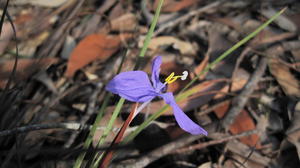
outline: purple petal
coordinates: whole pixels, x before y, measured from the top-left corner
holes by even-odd
[[[154,58],[152,65],[152,71],[151,80],[153,84],[153,86],[157,92],[160,92],[165,86],[159,79],[160,65],[161,67],[162,61],[162,57],[160,56],[158,56]]]
[[[184,130],[194,135],[196,135],[203,134],[207,136],[207,131],[205,130],[190,119],[180,108],[176,103],[176,102],[172,93],[170,92],[167,93],[159,95],[164,99],[166,103],[170,105],[173,109],[174,115],[177,122],[180,127]]]
[[[114,77],[107,85],[105,89],[115,94],[117,94],[123,98],[130,101],[137,102],[145,102],[150,100],[154,98],[157,94],[152,86],[148,77],[146,73],[142,71],[130,71],[126,72],[123,72]]]

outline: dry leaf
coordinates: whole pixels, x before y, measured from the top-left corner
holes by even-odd
[[[42,69],[46,69],[49,66],[57,62],[59,60],[56,58],[43,58],[41,59],[19,59],[18,62],[15,80],[19,81],[26,80],[26,78],[36,71],[38,71]],[[3,88],[5,85],[13,69],[14,64],[14,60],[10,60],[8,61],[7,61],[0,63],[0,88]]]
[[[294,13],[296,14],[292,14],[287,16],[289,20],[293,22],[296,26],[299,32],[300,28],[300,23],[299,16],[300,18],[300,13]]]
[[[291,126],[288,129],[286,135],[287,133],[287,140],[294,144],[297,149],[298,155],[299,160],[300,158],[300,141],[299,143],[300,137],[300,130],[299,132],[300,124],[300,102],[298,102],[295,107],[294,115],[293,117]]]
[[[171,36],[159,36],[161,37],[154,38],[150,41],[149,48],[149,49],[154,50],[159,50],[159,48],[165,45],[170,45],[174,48],[179,50],[181,54],[186,55],[196,55],[196,50],[194,46],[191,43],[183,41]],[[140,44],[142,44],[141,42]]]
[[[68,1],[71,1],[69,0],[48,0],[50,1],[46,0],[16,0],[11,2],[14,4],[19,5],[21,5],[28,4],[40,6],[47,7],[54,7],[52,8],[58,7],[62,5]]]
[[[176,12],[189,7],[198,3],[199,5],[199,2],[203,2],[200,0],[165,0],[163,5],[162,8],[162,12]],[[155,0],[155,4],[154,2],[153,6],[152,3],[149,5],[152,5],[152,9],[153,10],[155,10],[157,8],[159,1],[160,0]],[[149,2],[151,2],[150,0]]]
[[[290,69],[290,68],[283,63],[276,59],[274,59],[272,58],[268,60],[268,65],[272,74],[276,79],[279,84],[282,88],[286,95],[300,97],[300,92],[299,81],[291,74]]]
[[[254,130],[256,127],[254,122],[250,115],[249,115],[247,111],[243,110],[242,111],[242,112],[236,117],[234,122],[233,123],[230,127],[230,132],[235,135],[240,133],[252,130]],[[240,138],[241,142],[250,146],[253,147],[256,145],[256,148],[260,148],[260,144],[256,142],[260,141],[259,140],[259,138],[257,134],[251,134],[253,135],[248,135],[250,136]],[[222,118],[229,109],[230,103],[227,103],[215,109],[214,111],[218,118]]]
[[[279,15],[274,21],[278,26],[285,30],[287,30],[291,32],[293,32],[297,31],[297,28],[295,24],[284,15]],[[262,14],[268,18],[270,18],[276,14],[277,12],[277,11],[271,8],[267,9],[263,9],[261,12]]]
[[[112,19],[111,26],[111,30],[114,31],[124,32],[125,31],[134,31],[137,26],[137,19],[135,15],[131,13],[126,13],[128,14],[125,14],[113,20]]]
[[[0,40],[0,54],[3,54],[5,50],[12,38],[14,33],[13,34],[13,30],[10,23],[8,22],[4,22],[3,24]]]
[[[200,168],[211,168],[212,166],[212,162],[208,162],[204,163],[197,167]]]
[[[254,150],[254,152],[251,148],[244,144],[234,140],[233,141],[229,141],[226,145],[226,148],[234,153],[238,154],[238,155],[243,157],[243,162],[249,155],[249,161],[251,161],[255,162],[264,166],[267,166],[270,162],[271,160],[267,157],[262,156],[260,153]]]
[[[105,61],[118,50],[121,44],[121,36],[114,35],[98,34],[92,34],[83,39],[75,48],[71,54],[70,58],[67,65],[67,69],[65,75],[68,77],[72,77],[76,71],[85,66],[93,61],[97,60],[101,60],[101,63]],[[124,37],[125,39],[130,36],[125,35]]]
[[[200,64],[196,67],[195,66],[194,73],[190,74],[191,78],[193,78],[197,76],[198,75],[200,75],[198,79],[201,80],[204,78],[207,73],[205,73],[201,75],[200,74],[205,68],[208,64],[209,59],[209,55],[207,53],[204,58]]]
[[[41,33],[37,36],[33,38],[32,38],[29,40],[25,41],[19,45],[19,54],[22,55],[29,57],[31,57],[35,54],[37,47],[41,44],[48,38],[49,34],[49,32],[44,31],[46,32]]]

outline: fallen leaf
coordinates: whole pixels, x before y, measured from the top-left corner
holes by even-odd
[[[49,66],[57,62],[59,60],[56,58],[44,58],[40,59],[19,59],[18,62],[15,79],[17,81],[22,81],[27,79],[33,73],[42,69],[46,69]],[[5,86],[5,85],[13,69],[14,64],[14,60],[8,60],[10,61],[5,61],[1,63],[0,64],[0,88],[6,87]]]
[[[267,167],[269,164],[271,160],[270,158],[262,155],[257,151],[256,150],[252,150],[252,148],[238,141],[232,140],[234,141],[229,141],[226,145],[226,149],[227,149],[232,152],[237,154],[242,157],[243,157],[242,161],[244,161],[247,157],[247,160],[255,162],[264,166],[265,167]]]
[[[0,54],[3,54],[5,50],[12,38],[14,33],[10,23],[8,22],[4,22],[3,24],[0,40]]]
[[[131,13],[126,13],[128,14],[125,14],[111,21],[111,31],[117,31],[121,32],[128,31],[134,31],[137,27],[137,19],[135,15]]]
[[[149,48],[149,49],[154,50],[159,50],[160,47],[165,46],[169,46],[171,45],[174,49],[178,49],[179,50],[181,54],[186,55],[196,55],[196,50],[194,46],[191,43],[183,41],[171,36],[162,36],[154,38],[150,41]],[[141,42],[140,44],[142,44]]]
[[[242,156],[238,154],[232,154],[232,159],[233,159],[236,166],[236,168],[244,167],[245,168],[265,168],[267,163],[263,164],[263,165],[256,160],[249,160],[247,159],[246,163],[245,161],[247,156],[248,155],[244,155]],[[245,162],[242,167],[241,165],[236,163],[241,163]],[[269,157],[263,156],[261,157],[267,158]],[[258,156],[256,159],[260,159]],[[231,168],[233,167],[229,167],[227,168]]]
[[[292,14],[287,16],[289,20],[293,22],[296,26],[299,32],[300,28],[300,23],[299,16],[300,18],[300,13],[294,13],[296,14]]]
[[[296,25],[283,14],[284,15],[279,15],[274,21],[274,23],[278,23],[276,24],[281,28],[285,30],[287,30],[291,32],[293,32],[297,31],[297,29]],[[270,18],[276,14],[278,12],[271,8],[267,8],[269,9],[263,9],[261,12],[265,17]]]
[[[246,110],[242,110],[236,118],[232,125],[230,127],[230,132],[235,135],[236,134],[237,134],[248,131],[253,130],[256,128],[255,124],[253,120]],[[248,135],[250,136],[240,138],[240,141],[245,144],[250,146],[253,147],[256,145],[256,148],[260,148],[261,147],[259,143],[258,144],[259,138],[257,134],[254,134]],[[217,108],[214,111],[217,116],[219,119],[223,118],[223,117],[229,109],[230,105],[230,102],[227,103]]]
[[[191,78],[193,78],[197,76],[198,75],[199,75],[201,76],[199,76],[198,80],[202,80],[205,76],[207,73],[202,74],[200,75],[200,74],[206,67],[208,64],[209,59],[209,55],[207,53],[204,58],[200,64],[196,67],[195,67],[194,71],[195,72],[190,74]]]
[[[121,45],[121,40],[123,36],[125,39],[131,36],[126,35],[122,36],[118,35],[94,34],[93,34],[88,36],[82,40],[80,42],[75,48],[71,54],[70,58],[67,65],[67,69],[65,73],[66,77],[72,77],[76,71],[85,66],[93,61],[98,60],[102,62],[104,62],[112,55],[118,50]]]
[[[27,57],[32,57],[35,53],[37,49],[37,47],[41,44],[48,38],[49,34],[50,33],[46,31],[42,33],[41,33],[37,36],[20,44],[19,47],[19,54]]]
[[[200,168],[211,168],[212,166],[212,162],[208,162],[204,163],[197,167]]]
[[[40,6],[45,7],[51,7],[53,8],[58,7],[62,5],[68,1],[71,1],[69,0],[50,0],[52,1],[44,0],[16,0],[11,2],[16,5],[21,5],[28,4]]]
[[[203,1],[200,0],[165,0],[163,5],[162,8],[162,12],[176,12],[181,10],[192,6],[198,3],[198,4]],[[153,10],[155,10],[157,7],[159,3],[159,0],[155,0],[153,6],[152,3],[150,4],[151,1],[147,1],[149,2],[149,5],[152,5],[152,9]]]
[[[242,110],[242,111],[236,118],[234,122],[230,127],[230,132],[235,135],[236,134],[237,134],[248,131],[253,130],[256,128],[255,124],[253,120],[249,114],[246,110]],[[260,148],[259,138],[258,134],[252,134],[248,136],[240,138],[240,141],[243,143],[252,147]]]
[[[276,79],[279,84],[285,93],[285,94],[289,96],[293,96],[300,97],[300,89],[299,82],[293,75],[290,71],[290,69],[288,66],[281,62],[277,59],[273,58],[269,58],[271,59],[268,59],[268,65],[271,73]]]
[[[295,107],[294,113],[291,125],[288,129],[286,133],[287,135],[287,140],[292,143],[294,144],[297,149],[298,157],[300,160],[300,141],[299,143],[300,137],[300,130],[299,132],[300,124],[300,102],[298,102]]]
[[[296,66],[294,66],[298,69],[300,69],[300,63],[299,65],[300,59],[300,49],[295,49],[297,50],[292,50],[291,52],[295,61]]]

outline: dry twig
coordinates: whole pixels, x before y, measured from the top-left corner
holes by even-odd
[[[81,130],[90,129],[91,127],[90,125],[86,125],[77,123],[51,123],[47,124],[37,124],[20,127],[8,130],[0,131],[0,137],[16,134],[24,133],[32,131],[34,131],[46,129],[58,129],[58,128],[62,129],[66,129],[79,131]],[[106,127],[98,127],[98,129],[103,129]],[[113,131],[118,131],[118,129],[114,129]]]
[[[250,136],[249,135],[258,133],[258,130],[250,130],[252,131],[247,131],[236,135],[226,136],[228,137],[218,139],[203,143],[192,145],[185,148],[178,149],[173,152],[177,154],[187,152],[189,151],[202,149],[207,147],[210,146],[226,142],[227,141],[228,141],[239,138],[246,136]]]
[[[257,68],[253,74],[250,79],[244,87],[242,91],[237,97],[233,98],[232,103],[232,105],[229,111],[226,113],[224,118],[222,122],[223,127],[227,130],[229,129],[229,127],[234,121],[236,117],[241,111],[244,107],[248,100],[251,94],[252,94],[260,79],[263,75],[267,66],[267,58],[263,57],[260,60],[260,61]]]

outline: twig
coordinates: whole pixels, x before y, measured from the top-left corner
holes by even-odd
[[[42,47],[40,52],[36,54],[39,56],[37,57],[46,57],[44,56],[50,57],[54,57],[57,53],[63,43],[65,39],[66,33],[67,32],[69,31],[71,27],[70,25],[75,24],[72,22],[62,22],[62,23],[55,31],[47,40],[48,43],[45,43]],[[74,4],[74,7],[70,8],[70,12],[69,14],[64,21],[72,18],[80,11],[81,7],[85,1],[86,0],[77,0],[77,3]]]
[[[131,164],[121,164],[115,165],[115,167],[113,168],[137,168],[144,167],[153,161],[158,159],[161,157],[171,153],[175,150],[174,149],[182,147],[204,136],[202,135],[195,136],[189,135],[172,142],[165,145],[156,149],[151,152],[140,158],[135,162]]]
[[[257,68],[253,74],[250,79],[244,87],[242,91],[237,97],[233,98],[232,102],[232,106],[228,112],[226,113],[224,118],[222,122],[223,127],[227,130],[228,130],[229,126],[232,124],[236,117],[244,107],[250,96],[251,95],[260,79],[263,75],[267,66],[267,59],[268,58],[262,57]]]
[[[190,151],[202,149],[207,147],[210,146],[226,142],[227,141],[228,141],[239,138],[246,136],[247,136],[258,133],[258,130],[250,130],[252,131],[247,131],[236,135],[228,136],[227,137],[214,140],[207,142],[194,145],[188,146],[188,147],[175,150],[174,153],[182,153]]]
[[[51,123],[47,124],[37,124],[20,127],[9,130],[0,131],[0,137],[17,134],[40,130],[47,129],[58,129],[56,128],[72,130],[78,131],[81,130],[91,129],[92,126],[88,125],[81,124],[77,123]],[[116,132],[120,129],[118,128],[114,128],[113,131]],[[105,127],[97,127],[97,129],[105,129]]]
[[[67,149],[59,147],[48,147],[34,148],[30,148],[30,149],[26,147],[23,148],[19,148],[18,150],[14,149],[8,150],[0,150],[0,157],[7,156],[10,151],[12,151],[12,154],[19,153],[21,156],[28,155],[28,152],[35,153],[37,153],[37,155],[44,156],[45,156],[45,158],[53,157],[53,155],[57,156],[57,158],[62,159],[62,158],[69,159],[71,159],[64,156],[71,154],[70,153],[73,155],[77,155],[79,153],[86,152],[90,150],[91,149],[86,149],[82,147],[76,148],[69,148]],[[134,149],[136,145],[132,144],[128,144],[126,145],[120,145],[111,149],[115,150]],[[100,146],[102,147],[93,148],[93,150],[98,151],[104,151],[111,147],[109,146]]]

